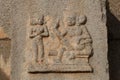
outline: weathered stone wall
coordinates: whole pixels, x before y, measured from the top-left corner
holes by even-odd
[[[120,50],[119,52],[120,44],[120,15],[120,1],[118,0],[107,0],[107,24],[108,28],[109,48],[108,55],[110,67],[110,80],[120,80],[120,76],[119,78],[120,72]],[[14,3],[11,2],[14,2],[14,0],[13,1],[9,0],[0,0],[0,27],[4,28],[4,31],[6,34],[4,36],[2,34],[2,38],[0,41],[0,51],[1,49],[0,54],[0,80],[9,80],[10,70],[10,44],[11,44],[10,40],[6,39],[2,39],[5,38],[7,33],[8,36],[9,35],[10,38],[12,28],[11,27],[11,21],[12,23],[10,13],[12,13],[11,10],[11,3],[13,7],[13,8],[16,7]],[[18,4],[22,2],[22,0],[19,2],[15,4]],[[19,20],[20,17],[16,19],[17,20]],[[22,10],[22,5],[21,8]],[[1,32],[0,35],[1,37]],[[24,3],[23,5],[25,5]],[[13,36],[15,36],[14,34]],[[18,70],[19,72],[19,69]]]
[[[106,16],[105,5],[103,4],[105,0],[102,2],[101,0],[30,0],[32,1],[26,0],[17,1],[19,0],[12,0],[14,1],[13,12],[14,12],[13,16],[13,23],[14,29],[12,41],[12,74],[11,79],[14,80],[62,80],[88,80],[107,80],[109,79],[108,75],[108,71],[107,52],[107,37],[106,20]],[[61,69],[62,68],[57,69],[58,72],[50,72],[55,70],[51,70],[51,71],[47,68],[49,72],[45,73],[43,72],[45,71],[41,72],[42,68],[40,63],[39,67],[36,65],[33,66],[36,66],[35,68],[33,67],[33,73],[30,73],[29,69],[28,71],[29,63],[27,62],[31,61],[31,54],[32,52],[30,48],[32,46],[29,44],[31,40],[29,37],[29,35],[28,30],[32,28],[29,27],[31,27],[30,20],[34,18],[39,18],[38,14],[39,15],[43,14],[46,18],[47,15],[48,21],[46,24],[48,26],[48,30],[51,34],[50,34],[48,38],[44,38],[44,41],[49,43],[47,44],[46,42],[44,45],[46,50],[45,51],[47,52],[48,47],[50,48],[55,46],[57,44],[52,44],[52,41],[56,42],[58,42],[54,40],[54,34],[51,33],[51,29],[52,30],[54,26],[57,22],[57,18],[63,19],[64,11],[67,10],[66,7],[67,7],[69,11],[68,13],[70,13],[76,11],[78,12],[76,13],[86,15],[87,19],[86,24],[89,34],[90,34],[93,41],[93,56],[92,54],[89,62],[93,68],[93,73],[91,70],[82,72],[82,69],[83,69],[88,66],[84,66],[84,68],[81,69],[81,72],[71,72],[71,70],[75,70],[70,67],[66,70],[68,70],[68,72],[59,72]],[[59,65],[64,68],[64,67],[63,65]],[[86,61],[84,59],[80,61]],[[54,67],[54,65],[50,67]],[[73,66],[73,65],[74,64],[70,65]],[[80,64],[79,67],[81,67]],[[85,63],[81,64],[82,65]],[[43,66],[44,68],[44,63]]]
[[[120,73],[120,0],[108,0],[107,3],[107,20],[108,34],[109,41],[108,42],[109,46],[108,55],[109,59],[109,63],[110,69],[109,67],[110,73],[110,80],[120,80],[120,75],[119,77]]]

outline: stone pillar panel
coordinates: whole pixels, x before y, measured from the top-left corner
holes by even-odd
[[[18,5],[19,1],[15,0],[14,0],[17,5],[16,6],[13,11],[17,17],[13,19],[14,24],[16,31],[13,32],[14,36],[13,44],[13,48],[12,50],[13,54],[12,58],[16,56],[12,62],[12,69],[14,66],[16,70],[14,70],[12,76],[12,80],[67,80],[108,80],[108,72],[107,51],[107,33],[106,26],[105,1],[95,0],[29,0],[23,1],[19,4]],[[16,18],[20,18],[18,21]],[[14,47],[17,46],[19,47]]]

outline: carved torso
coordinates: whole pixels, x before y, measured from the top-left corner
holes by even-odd
[[[33,38],[34,40],[40,40],[42,37],[40,34],[44,32],[44,26],[41,25],[41,26],[40,25],[35,26],[32,28],[32,32],[34,35],[37,35],[37,36],[36,36]],[[37,34],[38,34],[38,35]]]
[[[65,37],[66,38],[68,39],[73,48],[79,47],[78,41],[80,40],[80,36],[82,35],[82,31],[80,26],[74,26],[70,27],[66,27],[68,28],[66,29],[67,33]]]

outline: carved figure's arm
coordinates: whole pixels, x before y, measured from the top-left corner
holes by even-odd
[[[53,28],[53,30],[56,35],[63,45],[67,47],[68,50],[73,50],[73,49],[69,42],[65,37],[65,36],[67,33],[67,31],[65,30],[61,32],[58,30],[58,29],[60,25],[59,24],[59,19]]]
[[[89,39],[91,38],[89,33],[86,27],[87,26],[83,26],[81,27],[82,31],[82,37],[86,39],[90,38]]]
[[[46,37],[50,35],[49,34],[47,26],[45,24],[44,28],[44,32],[39,35]]]
[[[92,40],[88,31],[86,27],[87,26],[81,26],[82,31],[82,35],[80,35],[79,39],[79,43],[83,44],[87,43],[91,43],[92,41]]]
[[[61,31],[60,33],[58,29],[59,27],[59,21],[58,21],[53,28],[53,32],[54,32],[60,41],[62,38]]]
[[[30,36],[28,37],[33,38],[35,37],[35,34],[33,34],[33,28],[31,28],[30,32]]]
[[[62,36],[66,36],[67,35],[67,31],[65,29],[61,34]]]
[[[53,30],[57,37],[58,37],[61,41],[67,33],[68,32],[64,30],[63,32],[60,32],[58,29],[60,25],[59,24],[59,19],[53,28]]]

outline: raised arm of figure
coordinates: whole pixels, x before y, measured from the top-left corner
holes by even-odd
[[[87,43],[91,43],[92,41],[91,37],[86,27],[87,26],[81,26],[82,33],[83,34],[79,36],[79,42],[77,42],[83,44]]]
[[[40,34],[41,36],[45,37],[49,36],[49,34],[48,29],[46,25],[44,25],[44,32]]]
[[[29,36],[30,38],[34,38],[35,36],[33,33],[33,28],[31,28],[31,30],[29,32]]]

